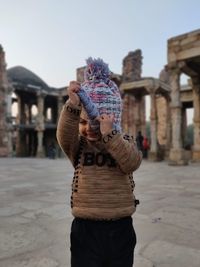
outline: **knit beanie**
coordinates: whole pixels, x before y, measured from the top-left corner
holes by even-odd
[[[120,93],[119,89],[115,83],[110,80],[110,71],[108,65],[102,59],[98,58],[99,59],[94,59],[90,57],[86,61],[86,67],[84,75],[84,81],[81,85],[81,88],[78,94],[90,121],[91,126],[95,131],[99,127],[99,123],[95,118],[103,114],[111,115],[112,113],[114,116],[114,129],[121,131],[121,122],[122,102]]]

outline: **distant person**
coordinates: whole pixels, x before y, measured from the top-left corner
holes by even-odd
[[[133,137],[122,134],[120,126],[122,106],[120,92],[117,86],[109,77],[110,72],[107,65],[100,59],[96,59],[88,58],[85,73],[85,81],[81,85],[75,81],[71,81],[68,90],[69,99],[65,104],[61,112],[57,129],[57,138],[60,146],[70,160],[75,170],[72,187],[71,206],[74,218],[71,228],[71,267],[133,267],[134,250],[136,243],[136,236],[132,221],[132,215],[135,211],[138,202],[133,195],[134,185],[132,174],[140,165],[142,156],[134,142]]]
[[[49,147],[48,150],[48,157],[51,159],[55,159],[56,155],[56,148],[54,142],[52,142]]]
[[[150,148],[149,141],[147,137],[144,137],[143,142],[143,158],[148,158],[148,151]]]
[[[136,141],[138,149],[143,152],[143,143],[144,137],[142,135],[141,131],[138,131],[136,138]]]

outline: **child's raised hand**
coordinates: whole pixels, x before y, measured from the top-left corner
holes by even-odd
[[[115,115],[111,115],[104,114],[100,115],[97,119],[100,123],[100,131],[102,135],[106,134],[111,132],[113,128],[114,116]]]
[[[78,95],[77,94],[77,93],[80,89],[80,83],[76,81],[71,81],[68,88],[67,93],[68,91],[69,98],[72,104],[75,105],[79,105],[80,101],[80,99]]]

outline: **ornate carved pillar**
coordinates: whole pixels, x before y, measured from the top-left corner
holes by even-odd
[[[146,118],[145,116],[146,112],[146,108],[145,97],[144,95],[141,99],[140,109],[141,125],[141,129],[143,136],[146,136]]]
[[[182,110],[182,123],[181,134],[183,142],[183,146],[184,148],[186,144],[187,146],[186,142],[187,128],[187,119],[186,108],[185,108],[183,109]]]
[[[157,112],[156,101],[156,97],[154,93],[152,92],[150,95],[151,104],[150,117],[150,123],[151,141],[151,145],[150,149],[149,158],[150,160],[154,160],[154,161],[158,160],[158,151],[157,134]]]
[[[5,53],[2,46],[0,44],[0,157],[4,157],[11,156],[12,154],[12,131],[11,110],[11,104],[10,106],[11,100],[11,92],[12,90],[7,78],[6,66],[5,57]]]
[[[135,97],[132,95],[128,95],[128,104],[129,102],[128,107],[128,129],[127,133],[135,137],[135,132],[134,121],[135,117],[134,119],[134,113]]]
[[[135,100],[134,96],[133,96],[129,94],[125,94],[123,98],[123,104],[122,119],[122,123],[123,132],[133,135],[135,137],[135,117]]]
[[[17,133],[16,140],[16,156],[22,157],[20,156],[25,156],[26,152],[25,153],[26,149],[25,136],[23,129],[21,129],[21,124],[22,124],[25,122],[23,121],[24,117],[24,104],[22,99],[20,95],[17,95],[17,104],[18,108],[17,123]]]
[[[141,97],[135,97],[135,105],[134,110],[135,126],[135,132],[134,134],[136,138],[138,131],[142,131],[141,126]],[[143,132],[142,134],[144,134]]]
[[[171,140],[171,121],[170,106],[169,99],[166,99],[167,108],[166,121],[166,138],[165,153],[165,159],[169,159],[169,155]]]
[[[40,91],[37,95],[37,100],[38,112],[36,126],[37,135],[38,143],[37,148],[37,152],[36,156],[39,157],[44,157],[43,139],[44,135],[44,128],[45,130],[44,121],[44,100],[45,94],[44,94],[41,92]]]
[[[196,162],[196,161],[199,162],[200,160],[200,78],[198,77],[194,77],[192,78],[193,88],[193,97],[194,115],[193,119],[194,129],[194,142],[192,154],[192,160]]]
[[[177,68],[172,68],[174,69],[170,69],[169,73],[171,92],[171,113],[172,133],[172,141],[169,158],[169,164],[172,165],[185,165],[188,163],[187,162],[184,155],[183,145],[182,134],[181,132],[182,128],[182,107],[180,99],[180,75],[181,71]]]
[[[6,114],[7,122],[7,126],[8,142],[8,156],[10,156],[10,158],[13,154],[13,142],[12,138],[13,134],[12,117],[12,95],[13,89],[10,85],[8,88],[7,101],[6,100],[7,104],[7,116]]]
[[[57,119],[58,121],[60,113],[63,107],[63,98],[61,94],[60,93],[57,99],[57,108],[58,106],[57,115],[58,113]]]
[[[128,100],[129,98],[128,94],[124,94],[123,98],[122,102],[123,101],[122,117],[122,126],[123,132],[127,133],[128,131]]]

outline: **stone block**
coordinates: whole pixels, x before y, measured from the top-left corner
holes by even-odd
[[[192,153],[192,161],[195,162],[200,162],[200,150],[193,150]]]
[[[6,147],[0,147],[0,157],[7,157],[9,153],[8,148]]]
[[[193,44],[196,40],[197,42],[197,36],[193,35],[194,36],[190,36],[180,41],[180,45],[183,46],[187,44]]]
[[[187,165],[188,163],[187,158],[185,154],[185,151],[182,149],[171,149],[169,155],[169,165],[178,165],[182,166],[183,165]]]
[[[199,56],[200,54],[200,47],[197,47],[189,49],[179,52],[176,56],[177,60],[182,60],[197,56]]]

